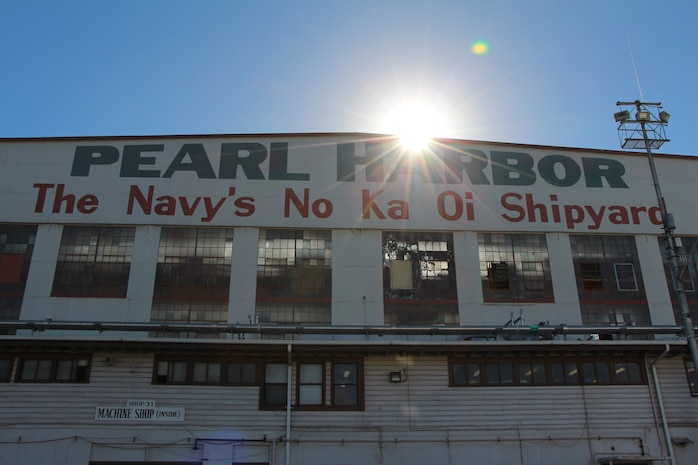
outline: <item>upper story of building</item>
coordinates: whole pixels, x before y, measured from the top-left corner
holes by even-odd
[[[153,323],[167,331],[168,325],[231,324],[355,327],[490,327],[524,323],[539,326],[673,326],[676,322],[671,283],[663,256],[662,222],[646,158],[642,154],[441,139],[420,153],[408,153],[395,138],[366,134],[285,134],[265,135],[33,139],[0,139],[0,320]],[[682,279],[692,306],[698,307],[693,244],[698,242],[695,172],[698,162],[690,157],[662,156],[655,158],[668,210],[674,215],[686,265]]]

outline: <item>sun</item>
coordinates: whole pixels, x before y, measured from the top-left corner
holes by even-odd
[[[420,103],[411,103],[409,104],[403,104],[393,110],[386,119],[384,124],[385,132],[398,136],[402,146],[411,152],[419,152],[425,150],[432,139],[437,136],[442,135],[445,130],[445,120],[441,112],[428,105]]]

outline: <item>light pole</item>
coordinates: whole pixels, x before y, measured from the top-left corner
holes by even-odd
[[[667,211],[659,183],[653,156],[652,149],[658,149],[667,141],[664,130],[669,120],[669,114],[662,110],[661,103],[648,103],[637,100],[633,102],[616,102],[622,110],[614,114],[615,121],[619,123],[618,129],[623,148],[638,149],[646,149],[651,174],[663,226],[667,255],[673,280],[679,300],[679,306],[682,317],[682,322],[694,368],[698,374],[698,344],[696,340],[696,334],[683,284],[681,277],[681,269],[677,252],[677,242],[673,232],[676,227],[672,214]],[[629,110],[623,107],[635,108],[634,120]]]

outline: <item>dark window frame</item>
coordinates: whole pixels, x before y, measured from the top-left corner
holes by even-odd
[[[294,400],[293,410],[316,411],[361,411],[365,409],[364,386],[364,363],[363,359],[351,358],[344,359],[340,358],[333,359],[321,358],[302,358],[294,361],[292,373]],[[300,397],[301,385],[317,385],[316,383],[304,384],[301,378],[301,369],[302,365],[322,365],[322,373],[321,404],[300,404]],[[266,382],[263,378],[260,383],[260,410],[280,410],[286,408],[286,403],[269,403],[266,399],[266,386],[271,384]],[[355,369],[355,382],[343,383],[336,377],[335,368],[341,365],[353,365]],[[342,388],[342,384],[349,388],[355,388],[356,403],[343,403],[337,390]],[[270,360],[265,362],[260,370],[262,378],[266,377],[266,365],[271,364],[288,366],[286,361],[278,360]]]
[[[19,383],[51,383],[84,384],[89,383],[92,360],[92,353],[88,354],[76,354],[72,355],[62,354],[45,354],[41,355],[37,354],[25,355],[19,357],[14,382]],[[38,370],[40,363],[48,364],[48,370],[45,377],[37,378],[37,371],[29,378],[25,377],[25,370],[29,369],[32,363],[37,363],[35,370]],[[70,362],[69,371],[69,378],[62,378],[60,367],[66,362]]]
[[[635,272],[635,268],[633,263],[614,263],[613,266],[614,272],[617,288],[620,291],[637,291],[638,287],[637,276]],[[628,268],[632,276],[632,280],[627,277],[628,273]],[[631,282],[632,282],[632,286],[626,285]]]

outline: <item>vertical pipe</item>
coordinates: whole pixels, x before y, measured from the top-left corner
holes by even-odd
[[[287,398],[286,405],[286,411],[285,454],[285,465],[290,465],[290,456],[291,414],[291,405],[292,383],[292,347],[290,343],[287,346],[287,390],[286,394]]]
[[[676,465],[672,443],[666,417],[657,373],[655,364],[667,355],[670,349],[668,344],[667,344],[663,353],[653,361],[651,363],[651,370],[659,407],[661,420],[669,454],[671,465]]]

